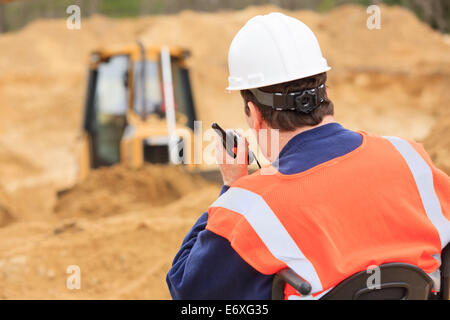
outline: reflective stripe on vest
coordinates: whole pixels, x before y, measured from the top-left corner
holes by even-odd
[[[311,284],[313,293],[322,291],[322,286],[319,278],[312,264],[303,254],[274,213],[261,196],[247,190],[239,188],[231,188],[214,202],[210,207],[220,207],[231,210],[244,216],[246,219],[274,257],[282,261]]]
[[[413,147],[408,142],[397,137],[384,137],[392,143],[405,160],[408,165],[416,183],[424,207],[428,217],[437,230],[441,241],[441,250],[450,242],[450,222],[443,214],[440,203],[435,191],[433,181],[433,175],[429,166]]]

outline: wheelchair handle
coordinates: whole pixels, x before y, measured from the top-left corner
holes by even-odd
[[[305,280],[292,270],[293,269],[288,268],[281,271],[278,274],[282,279],[290,285],[302,295],[305,296],[310,294],[312,290],[312,287],[310,283]]]

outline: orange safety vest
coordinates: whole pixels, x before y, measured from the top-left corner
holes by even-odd
[[[320,297],[346,278],[371,266],[394,262],[411,263],[428,273],[436,272],[440,264],[440,252],[450,241],[450,180],[447,175],[435,167],[421,145],[394,137],[381,137],[361,132],[363,139],[362,145],[349,153],[297,174],[285,175],[278,172],[271,175],[263,175],[260,171],[240,179],[210,206],[206,229],[229,240],[235,251],[250,265],[262,274],[270,275],[289,267],[312,284],[313,297]],[[289,298],[296,291],[288,285],[285,292]]]

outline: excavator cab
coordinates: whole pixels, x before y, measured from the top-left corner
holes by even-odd
[[[94,51],[91,55],[84,115],[79,180],[83,180],[92,169],[121,163],[131,167],[141,167],[145,162],[156,163],[194,163],[185,157],[193,157],[191,150],[194,125],[196,118],[188,68],[184,62],[190,53],[179,48],[157,47],[145,47],[141,43],[127,48]]]

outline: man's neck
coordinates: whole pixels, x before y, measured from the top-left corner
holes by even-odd
[[[336,122],[333,116],[329,115],[323,118],[322,122],[315,126],[307,126],[300,128],[296,129],[295,131],[279,132],[279,153],[283,149],[286,144],[295,136],[303,132],[322,126],[330,123],[334,123]]]

